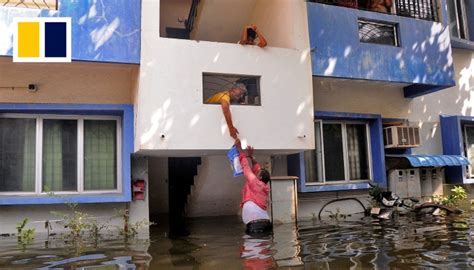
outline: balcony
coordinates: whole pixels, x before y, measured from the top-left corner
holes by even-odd
[[[309,52],[301,48],[308,33],[302,34],[298,31],[305,31],[307,27],[294,27],[293,18],[299,14],[304,14],[306,3],[302,1],[297,4],[292,1],[243,0],[200,1],[194,26],[188,36],[180,37],[172,36],[169,27],[184,29],[192,1],[161,0],[163,1],[143,1],[142,38],[142,58],[136,106],[136,151],[148,155],[175,156],[225,154],[233,143],[219,104],[210,104],[209,97],[218,92],[228,90],[233,84],[242,83],[247,86],[247,96],[231,105],[232,118],[242,140],[267,153],[294,153],[303,149],[310,149],[314,147],[313,107]],[[268,46],[261,48],[257,46],[237,44],[243,26],[251,23],[256,24],[268,40]],[[160,10],[160,26],[156,22],[156,9]],[[234,14],[242,14],[242,16],[229,16],[229,9]]]
[[[438,19],[438,15],[434,12],[434,5],[428,5],[429,1],[397,0],[387,13],[369,11],[360,9],[362,0],[357,2],[351,1],[323,1],[326,3],[312,2],[307,2],[309,36],[312,59],[312,72],[314,77],[326,77],[338,79],[349,79],[390,83],[403,88],[405,98],[412,98],[444,89],[454,85],[454,74],[449,33],[447,26],[431,19]],[[348,2],[357,4],[348,8]],[[419,6],[414,4],[422,2],[426,4]],[[427,11],[427,7],[433,8],[432,11]],[[406,6],[407,1],[412,4]]]
[[[13,52],[13,18],[56,17],[70,17],[72,30],[72,60],[139,64],[140,55],[140,28],[141,16],[140,1],[127,1],[119,0],[95,1],[37,0],[0,0],[0,46],[0,56],[11,56]]]
[[[313,2],[357,9],[389,14],[420,19],[431,21],[439,21],[438,10],[438,5],[436,0],[395,0],[389,5],[382,3],[374,3],[377,1],[365,0],[312,0],[309,2]]]
[[[244,27],[254,23],[268,42],[268,46],[286,48],[303,48],[306,44],[300,39],[295,39],[294,36],[303,37],[303,26],[295,28],[295,23],[299,23],[305,2],[283,1],[276,2],[265,0],[221,0],[217,1],[201,0],[159,0],[160,25],[159,34],[161,38],[169,38],[216,42],[237,44],[241,38]],[[235,14],[239,16],[229,16],[229,11]]]

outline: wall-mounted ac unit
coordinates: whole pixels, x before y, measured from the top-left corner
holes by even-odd
[[[420,132],[419,127],[399,126],[392,126],[383,129],[384,141],[385,148],[409,148],[416,147],[420,146]]]

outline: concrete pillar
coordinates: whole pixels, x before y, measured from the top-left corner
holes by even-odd
[[[133,200],[130,204],[129,212],[130,218],[130,223],[143,222],[149,222],[149,204],[148,206],[149,199],[148,192],[149,188],[148,169],[148,160],[146,157],[132,156],[132,180],[145,180],[145,200]],[[143,231],[148,233],[148,226],[144,226]]]
[[[297,193],[296,180],[299,178],[292,176],[277,176],[271,178],[270,184],[271,188],[270,201],[271,206],[270,208],[272,221],[274,224],[283,223],[288,223],[297,222]]]

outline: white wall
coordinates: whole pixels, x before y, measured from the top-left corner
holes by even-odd
[[[329,79],[313,78],[314,96],[314,106],[316,111],[330,111],[343,112],[366,113],[380,114],[384,117],[391,118],[402,118],[407,116],[410,109],[410,99],[403,98],[403,85],[398,85],[365,81],[345,80]]]
[[[25,103],[86,103],[97,104],[102,103],[111,104],[130,104],[132,101],[132,93],[133,85],[137,78],[137,73],[138,67],[135,65],[83,62],[61,63],[13,63],[11,57],[0,57],[0,86],[5,87],[25,87],[29,84],[36,84],[38,88],[38,92],[29,92],[25,89],[17,89],[13,91],[10,89],[0,89],[0,102]]]
[[[434,121],[439,122],[439,114],[474,116],[474,53],[466,50],[453,49],[453,55],[455,74],[456,86],[438,92],[414,99],[411,108],[410,119],[414,121]]]
[[[0,206],[0,233],[16,233],[16,223],[23,220],[24,218],[28,218],[27,228],[34,228],[37,233],[46,232],[45,225],[45,221],[50,221],[52,225],[52,233],[57,233],[67,231],[64,227],[63,219],[62,214],[72,215],[73,212],[69,206],[65,204],[55,204],[51,205],[36,205],[4,206]],[[118,230],[119,228],[123,228],[123,218],[116,213],[127,208],[125,203],[104,203],[100,204],[81,204],[75,210],[87,213],[89,218],[86,222],[91,222],[96,221],[100,224],[107,224],[110,230]]]
[[[240,35],[243,28],[246,24],[252,13],[256,0],[201,0],[198,6],[198,15],[195,21],[194,29],[191,34],[191,38],[195,40],[217,41],[222,42],[237,43],[240,39]]]
[[[160,18],[160,36],[166,37],[166,27],[181,28],[185,29],[184,21],[188,16],[190,9],[192,0],[161,0]]]
[[[269,46],[277,47],[305,49],[308,48],[309,40],[307,20],[306,2],[301,0],[257,0],[251,16],[247,24],[255,24],[265,37]]]
[[[262,49],[255,46],[245,46],[233,44],[160,38],[157,34],[160,26],[156,24],[156,16],[159,6],[156,1],[146,0],[142,4],[142,43],[139,91],[137,95],[137,107],[136,150],[152,150],[153,154],[179,155],[179,151],[192,150],[194,155],[199,154],[199,150],[221,150],[223,154],[233,143],[228,133],[223,115],[219,106],[202,104],[202,72],[212,72],[261,76],[261,96],[262,106],[235,106],[231,108],[235,125],[239,129],[242,140],[246,140],[257,149],[276,151],[287,151],[314,148],[313,113],[310,58],[308,52],[303,50],[275,48],[270,47]],[[297,136],[307,135],[303,140]],[[163,140],[161,134],[166,135]]]

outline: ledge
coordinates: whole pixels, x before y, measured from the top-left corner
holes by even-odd
[[[290,180],[294,181],[299,179],[298,177],[294,176],[275,176],[270,178],[271,181],[281,181]]]
[[[332,184],[320,185],[306,185],[304,193],[305,192],[312,192],[333,191],[346,191],[353,190],[368,189],[370,188],[369,183],[355,183],[353,184],[336,184],[330,185]]]
[[[454,37],[451,36],[451,44],[453,48],[469,50],[474,51],[474,41],[467,40]]]

